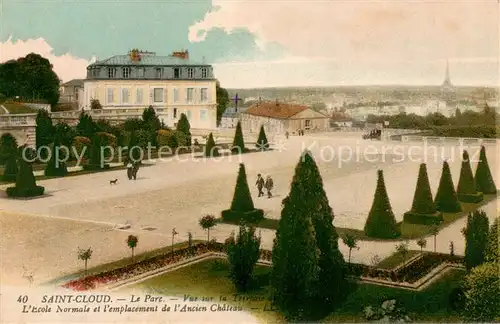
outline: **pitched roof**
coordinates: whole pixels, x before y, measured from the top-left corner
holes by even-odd
[[[146,66],[161,66],[184,65],[189,65],[208,66],[209,64],[200,63],[187,59],[183,59],[178,57],[170,56],[142,55],[140,61],[132,61],[129,55],[116,55],[109,58],[92,63],[90,66],[103,65],[117,65],[124,66],[128,65],[133,66],[141,65]]]
[[[303,111],[308,109],[308,107],[303,105],[287,104],[283,103],[269,102],[264,102],[266,103],[257,104],[247,109],[245,113],[256,116],[267,117],[271,118],[284,119],[289,118]]]
[[[84,85],[84,80],[82,79],[74,79],[62,84],[61,86],[65,87],[74,86],[79,87],[83,87]]]

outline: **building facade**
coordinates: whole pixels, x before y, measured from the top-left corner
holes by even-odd
[[[59,90],[60,94],[59,103],[62,104],[66,104],[71,105],[74,109],[79,109],[83,106],[84,88],[84,79],[74,79],[70,81],[62,84]]]
[[[258,132],[263,124],[266,133],[281,134],[288,132],[292,134],[296,133],[298,129],[306,131],[323,131],[329,128],[329,117],[313,110],[306,106],[300,105],[280,103],[278,102],[268,102],[257,104],[249,108],[240,115],[242,127],[245,131],[254,132]]]
[[[117,55],[110,58],[93,63],[87,67],[87,77],[84,82],[84,110],[90,110],[92,101],[98,100],[104,110],[122,111],[144,109],[150,106],[155,108],[159,117],[167,126],[175,127],[182,113],[186,115],[192,128],[205,129],[216,129],[216,82],[211,65],[197,63],[190,60],[188,52],[176,52],[168,56],[158,56],[154,53],[132,50],[126,55]]]

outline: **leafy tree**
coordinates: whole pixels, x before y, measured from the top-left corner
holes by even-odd
[[[189,121],[187,117],[183,112],[180,116],[180,118],[177,124],[177,131],[179,131],[185,134],[187,138],[187,146],[191,146],[191,139],[190,126]]]
[[[84,112],[82,112],[79,117],[79,120],[77,124],[76,129],[78,136],[86,137],[88,138],[92,138],[97,131],[97,127],[91,116],[87,114]]]
[[[235,132],[233,143],[232,145],[232,149],[231,149],[233,153],[242,153],[246,152],[242,129],[240,120],[238,121]]]
[[[350,265],[352,249],[357,248],[358,248],[357,244],[357,240],[355,236],[348,234],[347,234],[343,237],[342,238],[343,242],[349,249],[348,260],[348,264]]]
[[[128,146],[128,159],[134,162],[139,162],[141,158],[141,151],[142,147],[139,142],[139,138],[138,138],[137,134],[140,130],[138,131],[133,131],[131,132],[129,141]]]
[[[44,172],[45,176],[63,176],[67,175],[67,167],[65,161],[67,157],[65,156],[66,152],[67,147],[63,147],[61,144],[61,135],[58,131],[54,136],[54,142],[52,146],[52,150],[49,162],[47,164]]]
[[[93,251],[90,246],[88,249],[78,249],[78,259],[84,261],[84,265],[85,269],[84,275],[87,276],[87,270],[88,260],[90,260],[93,252]]]
[[[478,202],[482,200],[482,194],[477,192],[476,185],[469,160],[469,156],[468,152],[464,150],[460,176],[458,185],[457,189],[458,199],[464,202]]]
[[[199,225],[205,230],[207,230],[207,243],[211,242],[210,241],[210,229],[215,226],[216,226],[217,222],[215,216],[211,215],[206,215],[199,220]]]
[[[136,118],[130,118],[126,119],[123,125],[124,130],[128,132],[139,131],[137,130],[143,129],[144,122],[143,121],[143,120]]]
[[[0,138],[0,164],[5,164],[12,156],[17,154],[18,146],[16,138],[10,133],[3,133]]]
[[[148,134],[148,143],[149,141],[153,147],[157,146],[157,135],[162,126],[158,116],[157,117],[155,109],[151,106],[150,106],[144,110],[142,115],[142,119],[144,124],[144,129]]]
[[[105,167],[102,164],[104,160],[102,154],[101,148],[102,144],[101,141],[101,137],[96,134],[92,137],[91,142],[91,146],[89,154],[90,158],[89,168],[94,169],[101,169]]]
[[[436,195],[435,199],[436,209],[441,212],[450,213],[454,213],[461,212],[462,208],[458,200],[458,199],[453,182],[450,169],[448,162],[444,161],[439,186]]]
[[[229,96],[228,91],[224,88],[221,87],[219,81],[217,81],[216,84],[216,91],[217,111],[217,117],[216,115],[217,121],[217,125],[220,125],[221,118],[229,103]]]
[[[127,246],[131,249],[132,257],[132,263],[134,260],[134,251],[137,246],[138,242],[138,237],[133,235],[129,235],[127,239]]]
[[[252,273],[260,255],[260,250],[261,238],[256,236],[254,227],[248,227],[244,225],[240,225],[238,235],[235,240],[234,233],[227,242],[227,253],[230,266],[229,272],[229,276],[235,285],[238,291],[246,291],[252,276]]]
[[[0,92],[4,93],[7,97],[14,97],[18,96],[23,100],[38,100],[47,102],[54,107],[57,103],[59,99],[59,78],[53,70],[53,67],[49,60],[35,53],[31,53],[14,61],[14,60],[9,61],[0,65]]]
[[[499,217],[497,217],[494,222],[490,228],[487,242],[485,250],[485,260],[488,262],[500,262],[499,253],[500,253],[498,245],[499,245],[499,240],[500,234],[498,229]]]
[[[260,129],[259,135],[258,138],[256,145],[257,148],[261,150],[265,150],[269,149],[270,145],[269,145],[266,134],[264,128],[263,124]]]
[[[91,110],[99,110],[103,108],[99,100],[94,98],[91,98],[90,101]]]
[[[216,157],[220,155],[218,149],[218,148],[215,143],[212,133],[210,133],[206,143],[204,154],[207,157]]]
[[[497,194],[497,189],[493,179],[487,159],[485,150],[485,146],[481,146],[479,163],[478,163],[474,179],[476,183],[476,188],[478,192],[482,192],[484,194]]]
[[[440,230],[438,226],[435,225],[431,227],[430,233],[434,238],[434,251],[436,254],[437,250],[437,235],[439,234]]]
[[[489,223],[486,213],[480,210],[476,210],[468,215],[466,230],[464,232],[466,244],[464,260],[467,271],[483,263],[485,259],[485,252],[488,239]]]
[[[36,129],[35,127],[36,135],[36,148],[38,151],[41,147],[50,145],[53,141],[54,129],[52,119],[47,111],[43,109],[39,109],[36,118]],[[45,155],[46,151],[42,149],[42,154]],[[43,159],[47,156],[42,156]]]
[[[423,252],[423,248],[425,248],[427,243],[427,241],[426,240],[422,238],[421,240],[420,238],[417,242],[418,247],[419,246],[421,250],[421,255]]]
[[[310,152],[306,151],[301,157],[296,167],[289,195],[284,199],[282,212],[273,249],[273,270],[272,275],[273,289],[278,307],[292,318],[306,318],[319,309],[324,311],[336,306],[345,295],[346,287],[344,268],[344,259],[338,248],[338,235],[333,224],[333,212],[328,202],[319,170]],[[299,296],[289,296],[295,293]],[[302,249],[306,251],[296,252]]]
[[[465,291],[465,309],[464,314],[467,320],[475,322],[496,322],[500,317],[500,277],[498,274],[498,263],[492,262],[488,262],[473,268],[471,272],[465,277],[464,287]]]
[[[400,231],[397,225],[387,193],[382,170],[378,170],[378,176],[377,185],[372,206],[365,224],[364,231],[367,236],[381,238],[394,238],[400,236]]]

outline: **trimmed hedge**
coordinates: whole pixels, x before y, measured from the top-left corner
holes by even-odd
[[[461,202],[468,203],[478,203],[482,201],[484,199],[483,194],[484,193],[478,192],[474,194],[458,194],[458,198]]]
[[[16,198],[20,198],[24,197],[24,198],[40,196],[44,194],[44,189],[46,189],[42,186],[34,186],[36,187],[29,188],[25,188],[11,187],[7,188],[6,192],[8,196],[9,197]]]
[[[458,137],[481,138],[499,138],[499,126],[485,125],[476,125],[472,126],[470,125],[465,126],[442,126],[432,127],[431,129],[434,136],[449,137]]]
[[[449,213],[457,213],[462,211],[453,182],[449,165],[445,160],[443,164],[442,172],[438,188],[435,199],[436,209],[439,211]]]
[[[224,210],[220,213],[225,222],[226,221],[231,222],[237,222],[241,221],[250,223],[254,223],[258,222],[263,219],[264,219],[264,211],[261,209],[255,209],[251,211],[236,211],[228,209],[229,210]]]
[[[404,212],[404,217],[403,221],[407,223],[416,224],[429,225],[433,225],[441,223],[444,220],[441,212],[436,212],[432,214],[421,214],[410,211],[405,213]]]

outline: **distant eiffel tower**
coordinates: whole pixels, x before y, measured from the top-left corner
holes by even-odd
[[[454,87],[452,83],[451,82],[449,68],[449,63],[447,59],[446,64],[446,66],[445,79],[441,87],[443,91],[450,91],[454,90]]]

